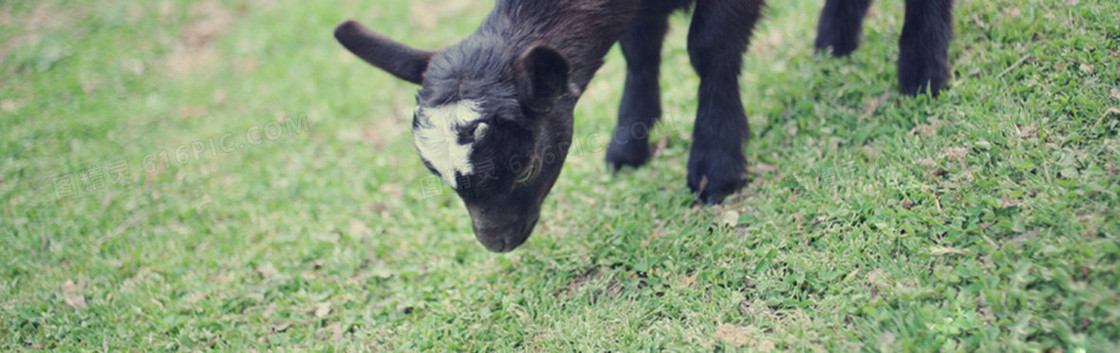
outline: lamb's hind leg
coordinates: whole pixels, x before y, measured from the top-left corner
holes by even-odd
[[[688,167],[688,185],[693,192],[699,193],[699,200],[706,203],[718,203],[742,186],[745,161],[743,145],[751,134],[741,101],[738,80],[741,70],[743,54],[747,49],[751,33],[760,14],[763,0],[697,0],[688,38],[688,49],[692,65],[700,77],[699,102]]]
[[[860,43],[860,38],[863,20],[872,0],[828,0],[823,9],[820,16],[815,47],[818,52],[828,52],[831,48],[831,54],[835,56],[845,56],[857,49]]]
[[[913,95],[928,91],[932,95],[936,96],[944,86],[950,77],[948,58],[948,46],[952,38],[952,14],[953,0],[906,0],[905,21],[899,42],[900,52],[898,64],[899,85],[902,92]]]
[[[620,45],[627,62],[627,76],[619,110],[618,123],[607,150],[606,158],[609,166],[617,170],[625,166],[637,167],[646,163],[650,158],[649,135],[654,125],[661,114],[660,90],[658,78],[662,43],[668,28],[668,14],[651,17],[628,32],[620,41]]]

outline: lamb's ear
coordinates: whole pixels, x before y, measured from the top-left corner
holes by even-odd
[[[544,43],[538,43],[530,46],[518,59],[517,66],[518,70],[518,91],[522,104],[527,108],[537,113],[550,111],[556,101],[568,92],[569,86],[569,63],[559,51]]]
[[[401,79],[421,85],[422,77],[434,52],[416,49],[395,41],[373,31],[353,20],[348,20],[339,24],[334,31],[335,38],[348,50],[365,61]]]

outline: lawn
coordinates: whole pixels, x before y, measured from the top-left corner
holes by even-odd
[[[648,167],[612,175],[603,163],[603,146],[612,129],[626,67],[616,47],[577,107],[574,147],[530,240],[511,254],[490,254],[474,239],[466,211],[452,191],[440,187],[415,154],[409,127],[416,88],[362,63],[334,42],[330,30],[341,20],[352,17],[391,37],[427,49],[449,44],[471,32],[492,5],[488,0],[325,1],[217,0],[0,1],[0,350],[123,351],[183,350],[490,351],[770,351],[1120,351],[1120,66],[1120,2],[1109,0],[1022,0],[958,1],[951,56],[955,77],[939,98],[898,95],[894,68],[904,2],[879,0],[871,9],[860,50],[844,60],[813,55],[812,40],[821,0],[771,1],[751,45],[740,86],[754,134],[747,148],[751,183],[721,206],[695,207],[684,180],[697,83],[685,50],[686,14],[676,15],[664,53],[662,83],[666,123],[654,133],[658,154]]]

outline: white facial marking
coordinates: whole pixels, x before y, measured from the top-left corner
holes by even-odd
[[[478,102],[471,100],[463,100],[458,102],[437,107],[419,109],[417,115],[418,127],[413,131],[414,143],[421,156],[431,164],[442,179],[453,188],[457,187],[455,172],[465,175],[471,174],[474,170],[469,158],[472,148],[472,144],[463,145],[458,143],[459,129],[481,118]]]

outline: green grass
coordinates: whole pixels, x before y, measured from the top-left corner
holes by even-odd
[[[937,99],[897,95],[894,64],[903,2],[878,1],[866,23],[863,48],[845,60],[814,56],[811,47],[820,0],[773,1],[755,35],[741,84],[754,135],[748,147],[752,182],[722,206],[694,207],[684,179],[697,81],[687,62],[684,15],[677,15],[664,55],[662,82],[667,123],[655,139],[664,148],[649,167],[612,176],[603,163],[602,145],[612,129],[625,70],[615,50],[576,108],[576,145],[529,242],[509,255],[488,253],[474,240],[465,210],[452,193],[426,190],[431,177],[415,155],[407,125],[416,89],[358,61],[333,41],[330,29],[343,18],[355,18],[403,42],[429,48],[451,43],[474,29],[490,2],[453,0],[276,2],[264,0],[66,1],[0,1],[0,350],[138,350],[277,349],[508,351],[756,350],[900,351],[1117,351],[1120,346],[1120,25],[1117,1],[961,0],[956,9],[952,87]]]

